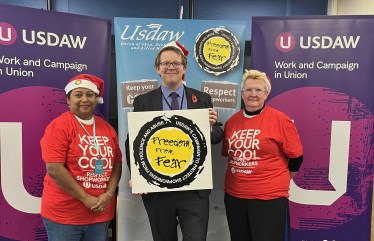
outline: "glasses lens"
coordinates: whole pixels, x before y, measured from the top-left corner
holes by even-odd
[[[244,92],[248,94],[254,93],[258,95],[262,93],[264,91],[261,89],[245,89]]]
[[[161,62],[161,67],[165,69],[166,69],[170,68],[171,64],[175,69],[177,69],[181,68],[182,64],[177,62],[174,63],[164,62],[162,64]]]
[[[181,63],[176,62],[174,63],[173,64],[174,68],[179,69],[181,67]]]
[[[162,63],[161,64],[162,68],[166,69],[169,68],[170,64],[169,62],[164,62]]]

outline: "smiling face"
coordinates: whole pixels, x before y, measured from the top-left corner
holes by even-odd
[[[259,110],[264,104],[264,102],[267,98],[269,93],[270,92],[265,90],[265,85],[264,81],[260,79],[256,79],[248,78],[244,83],[242,93],[242,98],[245,105],[246,110],[251,112]]]
[[[95,93],[91,90],[86,88],[76,88],[71,91],[70,96],[67,97],[67,102],[70,108],[71,112],[81,119],[86,120],[91,119],[93,115],[93,112],[96,106],[96,97]]]
[[[162,82],[163,85],[167,88],[172,91],[176,90],[179,87],[182,82],[182,77],[186,70],[186,69],[183,65],[178,69],[174,68],[174,66],[170,64],[169,68],[165,69],[160,66],[162,65],[160,65],[156,67],[157,73],[161,76]],[[160,56],[160,63],[166,63],[164,62],[173,63],[182,63],[182,56],[171,50],[167,50],[163,52],[162,52]]]

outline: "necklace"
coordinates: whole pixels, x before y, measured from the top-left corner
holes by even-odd
[[[93,116],[93,138],[92,136],[93,140],[94,146],[97,152],[97,158],[100,159],[100,148],[96,142],[96,138],[95,123],[95,119]],[[76,118],[81,126],[89,137],[91,137],[91,136],[83,125],[79,118],[75,115]]]

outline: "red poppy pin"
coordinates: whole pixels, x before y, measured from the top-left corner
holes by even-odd
[[[191,100],[195,103],[198,101],[197,97],[193,94],[191,99],[193,99]]]

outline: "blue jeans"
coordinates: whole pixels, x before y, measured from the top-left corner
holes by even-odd
[[[49,241],[105,241],[107,238],[107,230],[108,222],[103,222],[85,225],[73,225],[61,224],[54,222],[42,217],[45,226],[47,231]]]

